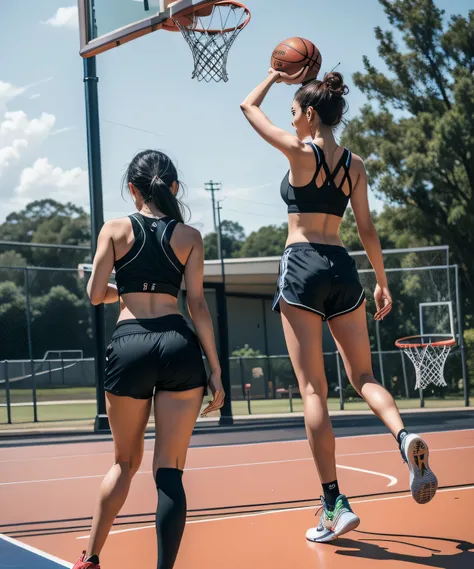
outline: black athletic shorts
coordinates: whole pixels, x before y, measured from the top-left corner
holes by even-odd
[[[156,391],[183,391],[207,386],[207,376],[198,339],[181,315],[172,314],[154,319],[124,320],[118,323],[106,352],[106,369],[105,390],[115,395],[132,397],[138,399],[150,399]]]
[[[312,243],[295,243],[286,248],[281,259],[279,273],[277,289],[272,307],[274,311],[280,312],[279,305],[281,298],[289,304],[319,314],[325,320],[348,313],[357,309],[365,301],[365,294],[360,282],[355,262],[344,247],[340,246]]]

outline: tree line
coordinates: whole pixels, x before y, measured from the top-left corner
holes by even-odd
[[[356,86],[366,95],[367,103],[356,117],[346,123],[341,134],[341,143],[360,155],[366,163],[371,189],[388,204],[374,218],[383,249],[448,244],[452,253],[451,262],[460,265],[465,328],[474,329],[474,264],[471,259],[474,246],[474,32],[474,9],[466,15],[453,15],[449,19],[433,0],[379,0],[387,17],[387,25],[374,30],[380,56],[388,71],[379,71],[366,56],[363,61],[363,70],[352,75]],[[38,325],[34,343],[40,346],[34,355],[42,355],[43,342],[57,349],[69,349],[80,337],[90,337],[89,313],[84,296],[84,285],[74,272],[38,271],[30,275],[32,321]],[[56,267],[76,267],[79,262],[90,261],[85,252],[0,246],[0,359],[24,356],[24,335],[20,319],[25,303],[23,266]],[[23,211],[11,213],[0,226],[0,240],[45,243],[88,245],[90,241],[89,217],[85,211],[73,204],[60,204],[52,200],[39,200],[29,204]],[[225,258],[276,256],[283,250],[287,232],[287,224],[265,226],[247,235],[240,224],[225,219],[222,223],[222,247]],[[350,251],[361,249],[354,218],[349,211],[341,227],[341,238]],[[217,235],[211,233],[204,236],[206,259],[217,259]],[[474,373],[474,334],[469,331],[466,336],[471,352],[471,377]],[[57,319],[78,324],[67,328],[59,326]],[[410,285],[414,290],[423,285],[415,280]]]

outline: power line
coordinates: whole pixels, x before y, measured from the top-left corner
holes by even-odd
[[[226,209],[225,211],[229,211],[233,212],[242,213],[255,216],[264,217],[268,219],[272,219],[274,220],[278,219],[284,222],[285,220],[280,217],[272,217],[266,216],[268,215],[254,213],[240,210],[236,210],[227,208]]]
[[[164,136],[164,133],[158,133],[151,131],[128,125],[105,119],[102,119],[103,121],[114,125],[133,130],[150,134],[157,136]]]
[[[281,207],[275,204],[272,204],[264,202],[254,201],[256,200],[250,200],[232,196],[228,196],[228,199],[234,199],[250,203],[254,203],[256,204],[280,208]]]

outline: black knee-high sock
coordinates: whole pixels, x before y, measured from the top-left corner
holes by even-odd
[[[182,481],[183,470],[168,468],[159,468],[156,475],[156,483],[158,494],[158,505],[156,513],[156,529],[158,545],[158,562],[157,569],[172,569],[175,562],[181,541],[185,526],[186,518],[186,497]]]

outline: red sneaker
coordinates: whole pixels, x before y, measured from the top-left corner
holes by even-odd
[[[100,565],[93,563],[85,561],[86,551],[83,551],[82,555],[72,568],[75,569],[100,569]]]

